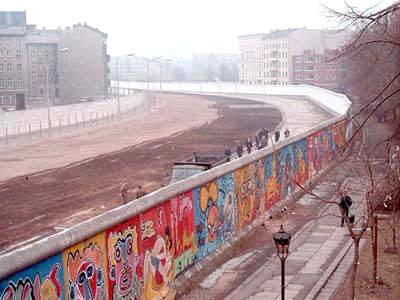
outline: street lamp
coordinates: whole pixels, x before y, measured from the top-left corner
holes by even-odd
[[[116,57],[116,61],[117,81],[117,110],[119,116],[120,114],[120,103],[119,86],[119,56]],[[136,55],[132,53],[128,54],[124,56],[132,57],[135,57]]]
[[[283,225],[281,225],[280,230],[273,235],[273,238],[276,246],[277,252],[277,254],[281,261],[281,299],[284,300],[285,298],[285,261],[289,253],[289,245],[291,237],[291,234],[286,232],[283,228]]]
[[[48,131],[49,137],[51,134],[51,130],[52,126],[51,122],[50,99],[50,84],[49,75],[50,71],[49,53],[47,52],[46,58],[47,62],[46,67],[46,86],[47,106],[47,111],[48,117],[47,115],[48,121]],[[59,53],[69,52],[69,48],[62,48],[57,51]]]

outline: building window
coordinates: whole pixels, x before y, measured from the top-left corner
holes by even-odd
[[[3,57],[3,50],[0,50],[0,57]]]
[[[301,63],[302,62],[302,58],[301,57],[297,57],[296,59],[296,63]]]
[[[19,57],[21,56],[21,51],[19,50],[16,51],[16,56]]]
[[[331,68],[332,71],[335,71],[336,70],[336,66],[334,65],[332,65]]]
[[[332,80],[336,80],[336,75],[334,74],[332,74],[331,77]]]
[[[12,67],[11,64],[7,64],[7,71],[10,72],[12,71]]]
[[[35,51],[31,50],[31,57],[35,57]]]
[[[9,104],[12,104],[13,102],[13,97],[11,93],[8,97]]]
[[[18,78],[17,84],[18,88],[22,88],[22,79],[20,78]]]
[[[326,74],[326,80],[330,80],[330,75],[328,74]]]
[[[34,82],[32,82],[32,89],[35,89],[36,85],[36,83]]]
[[[327,71],[330,71],[330,65],[327,65],[326,68]]]
[[[32,71],[32,77],[35,77],[36,76],[36,72],[34,71]]]
[[[22,64],[17,64],[17,70],[18,72],[22,72]]]
[[[0,72],[3,72],[3,64],[0,64]]]
[[[21,39],[20,38],[16,38],[16,44],[19,46],[21,46]]]
[[[3,104],[4,104],[5,98],[3,94],[0,94],[0,103]]]
[[[13,85],[13,80],[12,79],[8,79],[7,81],[7,85],[8,87],[12,87]]]
[[[4,78],[0,78],[0,88],[4,88],[5,86],[5,79]]]
[[[11,57],[11,50],[7,50],[7,57]]]
[[[301,80],[302,79],[302,75],[296,75],[296,80]]]

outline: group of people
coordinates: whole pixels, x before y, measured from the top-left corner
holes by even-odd
[[[257,150],[259,150],[268,146],[268,141],[270,137],[270,133],[268,129],[266,128],[262,128],[258,130],[257,129],[255,136],[255,146]],[[253,146],[253,143],[250,137],[246,141],[245,146],[247,153],[250,154],[252,150]],[[238,157],[242,157],[244,153],[245,150],[243,146],[239,143],[236,148],[236,153]],[[280,137],[280,132],[279,130],[274,132],[275,143],[279,141]],[[286,127],[284,131],[284,137],[286,138],[290,137],[290,132],[288,128]],[[231,156],[231,151],[228,149],[225,150],[225,155],[229,157]]]
[[[128,202],[128,191],[129,193],[128,181],[124,179],[120,188],[121,196],[122,196],[123,204],[127,204]],[[146,195],[147,195],[147,193],[145,189],[143,189],[141,185],[138,185],[137,189],[136,190],[136,199],[138,199]]]

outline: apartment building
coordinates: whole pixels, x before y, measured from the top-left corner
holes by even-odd
[[[271,85],[287,85],[293,83],[293,76],[292,59],[293,55],[299,55],[306,49],[313,49],[322,53],[326,48],[334,49],[342,43],[344,38],[344,34],[340,33],[302,28],[291,28],[283,30],[275,30],[268,33],[251,34],[239,36],[239,79],[241,83],[246,84]]]
[[[29,25],[27,28],[27,32],[25,40],[26,45],[27,57],[28,87],[28,98],[32,101],[38,100],[46,98],[48,93],[52,102],[59,97],[59,54],[58,50],[59,38],[59,30],[45,30],[47,29],[38,30],[35,25]]]
[[[25,40],[25,28],[26,18],[24,12],[0,12],[0,105],[3,110],[16,109],[24,109],[26,105],[27,83],[26,55]]]
[[[335,91],[341,91],[341,85],[346,76],[345,66],[339,59],[335,59],[338,55],[338,51],[332,51],[327,49],[322,53],[318,53],[313,50],[306,50],[300,55],[294,55],[292,63],[293,73],[293,84],[306,84],[313,85]]]
[[[69,49],[65,53],[59,54],[60,69],[59,70],[59,94],[62,99],[67,102],[73,102],[85,97],[94,97],[106,95],[108,93],[109,81],[109,69],[108,64],[111,58],[107,54],[107,35],[99,30],[84,23],[85,24],[77,24],[59,31],[59,49]]]

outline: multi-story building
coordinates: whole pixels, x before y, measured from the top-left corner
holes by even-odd
[[[339,56],[337,51],[326,50],[322,53],[318,53],[313,50],[306,50],[300,55],[294,55],[292,63],[293,73],[293,84],[306,84],[313,85],[337,91],[341,91],[341,84],[346,74],[345,71],[344,64],[338,59],[334,58]]]
[[[27,75],[26,64],[25,31],[24,27],[25,23],[25,14],[20,12],[0,12],[0,105],[4,110],[13,109],[24,109],[26,105]]]
[[[143,81],[147,80],[147,68],[146,61],[138,57],[132,56],[128,56],[124,55],[126,56],[112,57],[110,61],[110,77],[114,80],[118,79],[124,81]]]
[[[252,34],[239,36],[239,78],[241,83],[250,84],[279,85],[283,85],[292,84],[292,76],[293,72],[292,65],[292,59],[293,55],[300,54],[306,49],[314,49],[321,52],[327,48],[335,49],[343,39],[344,34],[318,30],[312,30],[304,28],[293,28],[284,30],[276,30],[269,33]]]
[[[59,94],[62,99],[68,102],[76,101],[83,97],[95,97],[107,94],[109,85],[109,69],[108,64],[110,59],[107,53],[107,47],[106,45],[107,35],[99,30],[85,24],[74,24],[72,28],[68,28],[59,31],[59,49],[68,49],[68,51],[59,54],[60,67],[59,70]]]
[[[59,54],[58,50],[59,38],[59,31],[55,30],[37,30],[35,25],[27,26],[26,45],[27,54],[28,84],[28,98],[32,101],[44,99],[48,94],[53,103],[55,98],[59,98]]]

